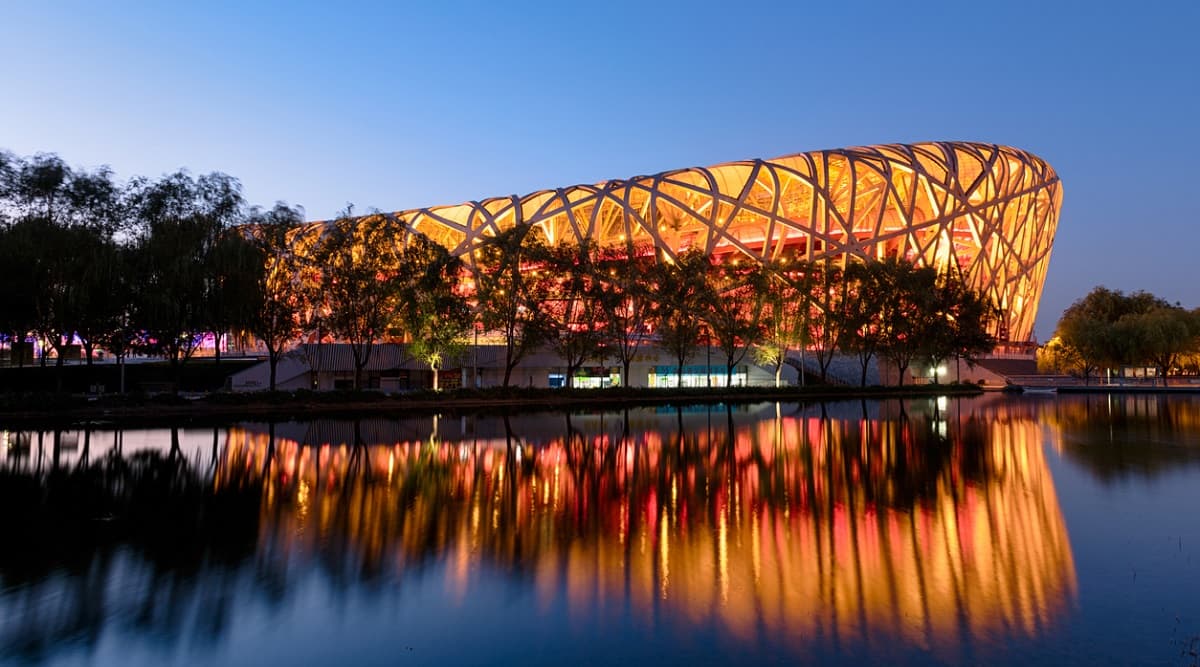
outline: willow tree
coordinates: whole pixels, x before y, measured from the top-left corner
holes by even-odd
[[[138,292],[136,318],[145,329],[154,349],[168,359],[178,378],[183,366],[199,347],[205,333],[212,333],[218,345],[223,321],[223,290],[216,262],[217,246],[234,225],[243,221],[244,205],[238,182],[225,174],[213,173],[194,178],[186,172],[181,171],[154,181],[139,180],[132,185],[132,210],[139,223],[139,233],[136,244],[138,266],[142,279]]]
[[[18,223],[0,228],[0,283],[5,289],[5,298],[0,299],[0,330],[9,337],[12,356],[17,364],[23,365],[25,358],[24,346],[28,335],[36,326],[38,309],[36,295],[40,284],[31,268],[30,258],[37,252],[38,240],[31,226]]]
[[[1185,356],[1200,350],[1200,313],[1186,310],[1177,306],[1163,306],[1159,305],[1144,312],[1125,315],[1117,322],[1117,330],[1127,343],[1131,359],[1148,362],[1154,365],[1166,386],[1168,373]]]
[[[1120,291],[1098,286],[1086,295],[1072,303],[1063,313],[1057,325],[1055,335],[1062,347],[1062,356],[1077,359],[1086,384],[1092,372],[1131,361],[1129,340],[1118,328],[1117,323],[1124,317],[1148,312],[1156,308],[1169,307],[1167,302],[1147,292],[1139,291],[1128,295]]]
[[[303,334],[302,314],[308,306],[304,269],[305,259],[297,254],[293,244],[303,219],[302,210],[281,203],[267,211],[253,211],[248,234],[262,267],[252,274],[256,280],[248,289],[256,304],[248,323],[250,332],[267,348],[269,371],[269,391],[275,391],[277,383],[277,366],[285,347]]]
[[[404,224],[388,215],[377,213],[355,218],[348,210],[328,225],[310,252],[313,263],[321,272],[319,292],[324,301],[325,321],[330,333],[346,342],[350,350],[354,367],[354,390],[363,390],[363,372],[370,360],[377,340],[385,333],[393,319],[402,294],[401,287],[407,279],[401,274],[403,267],[395,243],[405,235]]]
[[[74,283],[72,289],[76,294],[71,320],[65,327],[72,328],[82,347],[87,365],[91,367],[97,347],[111,340],[110,332],[120,329],[128,319],[133,290],[130,283],[137,278],[129,274],[128,251],[114,239],[97,230],[83,230],[77,237],[73,255],[77,266],[69,272]]]
[[[105,166],[91,171],[71,168],[55,155],[41,154],[23,160],[6,155],[0,168],[0,205],[10,225],[6,241],[13,253],[7,270],[22,274],[16,282],[6,282],[14,312],[6,318],[23,330],[14,331],[14,341],[22,340],[31,331],[57,352],[56,367],[61,369],[67,350],[81,336],[91,364],[96,332],[118,307],[109,288],[111,261],[116,245],[112,237],[121,209],[122,191]],[[61,370],[56,374],[56,383],[61,390]]]

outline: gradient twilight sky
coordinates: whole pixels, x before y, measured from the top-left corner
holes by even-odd
[[[1196,252],[1200,247],[1196,155],[1200,154],[1200,5],[1194,2],[771,2],[443,2],[7,2],[0,6],[0,147],[21,155],[53,151],[75,166],[111,165],[119,177],[160,175],[184,166],[194,172],[223,171],[241,179],[249,201],[268,206],[278,199],[305,206],[309,219],[329,218],[346,205],[398,210],[742,159],[865,144],[935,140],[972,140],[1015,145],[1045,158],[1064,179],[1064,206],[1036,331],[1045,341],[1065,306],[1098,284],[1125,290],[1145,289],[1189,307],[1200,305]]]

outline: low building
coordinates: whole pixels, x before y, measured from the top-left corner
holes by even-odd
[[[340,343],[304,344],[285,354],[277,364],[276,389],[283,391],[306,389],[321,391],[352,389],[354,385],[355,363],[350,345]],[[636,387],[676,387],[680,379],[675,360],[659,348],[646,347],[638,353],[630,367],[630,381],[623,380],[621,365],[613,360],[590,360],[576,372],[573,386],[581,388],[599,388],[624,385]],[[404,344],[376,344],[363,369],[363,388],[391,393],[433,388],[432,373],[426,364],[413,356]],[[466,346],[457,359],[449,359],[439,374],[439,387],[446,390],[468,385],[481,388],[503,386],[505,349],[502,345]],[[521,360],[511,374],[509,386],[556,388],[567,386],[567,364],[550,348],[539,348]],[[726,371],[722,353],[715,348],[699,347],[682,370],[682,385],[686,387],[726,386]],[[266,391],[269,386],[269,365],[266,361],[229,376],[228,388],[235,392]],[[769,386],[774,384],[774,371],[747,361],[734,367],[731,385],[736,386]],[[799,377],[795,367],[785,366],[783,380],[793,385]]]

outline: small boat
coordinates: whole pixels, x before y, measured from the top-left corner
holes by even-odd
[[[1037,386],[1022,386],[1022,394],[1043,395],[1057,395],[1057,387]]]

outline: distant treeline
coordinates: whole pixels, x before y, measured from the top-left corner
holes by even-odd
[[[1188,370],[1194,373],[1200,370],[1200,309],[1189,310],[1143,291],[1129,294],[1099,286],[1071,305],[1061,316],[1054,337],[1039,352],[1039,370],[1072,374],[1087,380],[1108,370],[1119,370],[1127,366],[1153,367],[1166,386],[1168,374]]]

